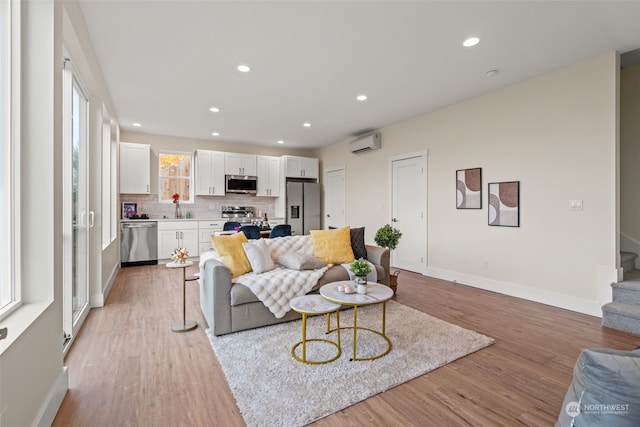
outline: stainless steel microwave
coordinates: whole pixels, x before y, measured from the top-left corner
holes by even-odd
[[[234,193],[253,194],[257,193],[257,176],[231,175],[226,175],[226,186],[225,188],[227,193]]]

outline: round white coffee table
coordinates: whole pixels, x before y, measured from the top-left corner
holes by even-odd
[[[293,346],[291,352],[293,358],[298,361],[307,364],[323,364],[331,362],[339,358],[341,354],[340,339],[340,330],[339,313],[340,305],[331,302],[318,295],[304,295],[292,299],[289,306],[295,311],[302,315],[302,340]],[[327,327],[326,334],[332,332],[331,328],[330,317],[332,312],[336,312],[337,332],[337,343],[326,339],[315,338],[313,339],[307,339],[306,334],[306,323],[308,315],[314,315],[327,314]],[[311,361],[307,359],[306,350],[306,346],[309,341],[325,342],[337,347],[337,354],[333,357],[325,360],[315,361]],[[298,357],[295,352],[297,346],[302,346],[302,357]]]
[[[393,292],[390,287],[375,283],[371,283],[367,284],[367,294],[354,293],[348,294],[337,290],[339,286],[353,285],[353,281],[341,281],[327,284],[320,288],[320,293],[322,297],[334,303],[353,307],[354,313],[353,327],[344,327],[343,329],[353,328],[353,354],[352,361],[374,360],[384,356],[390,352],[392,347],[392,343],[385,334],[386,326],[386,302],[393,297]],[[357,358],[357,331],[360,329],[369,331],[382,337],[387,343],[387,349],[381,353],[371,357],[361,358]],[[357,317],[358,307],[372,305],[374,304],[382,304],[382,330],[378,331],[367,328],[357,326]]]

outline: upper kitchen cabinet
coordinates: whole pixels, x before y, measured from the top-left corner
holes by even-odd
[[[279,197],[280,193],[279,189],[280,187],[280,158],[271,156],[257,156],[257,196],[264,196]]]
[[[257,170],[256,155],[241,154],[235,153],[225,153],[225,174],[230,175],[241,175],[256,176]]]
[[[283,156],[285,176],[287,178],[309,178],[318,179],[319,175],[319,162],[317,158],[313,158],[293,156]]]
[[[125,194],[150,194],[151,190],[151,180],[150,167],[151,155],[150,145],[134,143],[120,142],[119,146],[120,150],[119,162],[120,172],[120,193]]]
[[[196,168],[195,195],[202,195],[225,196],[225,153],[223,152],[204,150],[196,150]]]

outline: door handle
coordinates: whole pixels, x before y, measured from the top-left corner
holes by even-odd
[[[327,214],[326,217],[330,217],[330,214]]]
[[[89,228],[93,228],[94,226],[94,219],[95,215],[94,211],[90,211],[89,214]]]
[[[392,218],[392,222],[394,222],[394,223],[399,221],[395,218]]]

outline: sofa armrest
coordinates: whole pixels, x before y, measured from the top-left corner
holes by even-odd
[[[367,259],[372,263],[379,266],[383,267],[385,273],[384,278],[378,278],[379,282],[388,286],[390,285],[390,251],[386,248],[381,247],[372,245],[365,245],[367,252]]]
[[[200,273],[200,303],[201,309],[209,327],[213,331],[214,335],[220,335],[231,331],[231,298],[230,294],[232,283],[231,275],[229,269],[220,261],[216,259],[209,259],[205,263],[203,268]]]

